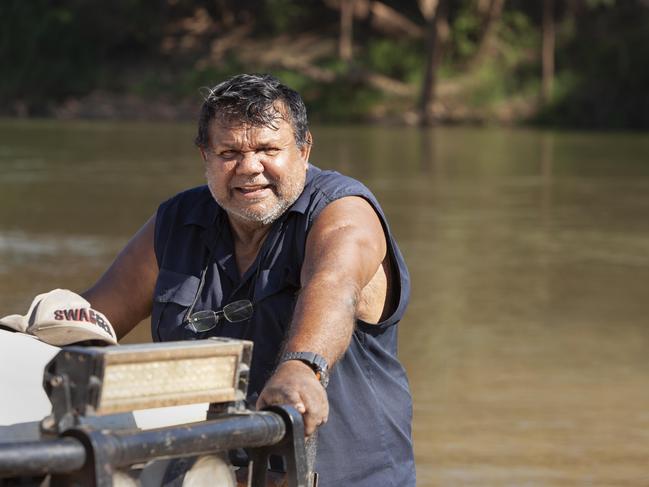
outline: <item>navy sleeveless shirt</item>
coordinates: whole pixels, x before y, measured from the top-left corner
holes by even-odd
[[[291,207],[274,223],[255,261],[241,278],[237,268],[232,237],[226,213],[214,200],[208,188],[203,186],[183,192],[163,203],[157,211],[154,247],[159,269],[154,295],[151,322],[153,340],[160,341],[205,338],[209,335],[248,339],[254,342],[249,391],[250,396],[258,395],[274,369],[293,313],[309,229],[323,208],[334,200],[348,196],[361,196],[371,204],[380,218],[385,232],[398,299],[394,313],[379,324],[370,324],[357,320],[349,348],[332,369],[327,392],[330,405],[329,421],[319,429],[316,471],[320,474],[320,487],[340,487],[415,486],[415,473],[411,432],[412,406],[406,374],[397,358],[397,324],[405,313],[410,291],[409,275],[402,256],[391,234],[384,214],[372,193],[358,181],[332,171],[323,171],[309,164],[304,190]],[[206,269],[206,280],[193,311],[221,309],[224,305],[239,299],[250,299],[254,304],[254,315],[248,322],[232,324],[222,320],[214,330],[197,334],[184,329],[182,322],[198,292],[201,272]]]

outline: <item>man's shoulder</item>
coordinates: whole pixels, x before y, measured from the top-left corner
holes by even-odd
[[[206,227],[213,219],[218,206],[213,198],[207,185],[201,185],[178,193],[165,201],[161,204],[158,210],[158,217],[163,217],[166,215],[173,214],[185,223],[192,223],[201,224]]]
[[[307,217],[307,221],[309,226],[315,221],[325,207],[335,201],[346,197],[355,196],[365,198],[383,220],[384,216],[377,199],[370,190],[362,182],[333,170],[323,170],[310,165],[304,192],[293,208],[302,211]]]
[[[320,192],[330,201],[349,195],[354,195],[365,196],[372,195],[371,191],[362,183],[356,179],[333,170],[323,170],[313,166],[314,172],[312,177],[309,183],[313,192]]]
[[[195,187],[184,190],[167,199],[163,204],[168,203],[175,204],[198,203],[202,201],[212,199],[211,194],[207,185],[201,185]]]

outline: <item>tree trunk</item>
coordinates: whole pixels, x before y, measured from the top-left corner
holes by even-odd
[[[541,97],[544,105],[548,104],[552,96],[555,66],[555,35],[554,12],[554,0],[543,0],[543,7],[542,38],[542,88]]]
[[[347,62],[351,61],[353,54],[353,27],[354,5],[355,0],[342,0],[340,7],[340,26],[339,49],[339,56],[343,61]]]
[[[426,39],[426,65],[419,107],[419,124],[423,126],[428,126],[434,124],[435,120],[433,107],[435,99],[435,95],[437,79],[437,69],[441,59],[443,38],[445,37],[446,17],[446,0],[439,0],[436,6],[431,7],[429,2],[427,2],[427,10],[422,9],[422,13],[427,16],[428,21]]]
[[[482,19],[477,50],[469,62],[469,67],[473,67],[479,65],[490,52],[493,44],[495,29],[501,16],[505,0],[489,0],[487,5],[480,8]]]

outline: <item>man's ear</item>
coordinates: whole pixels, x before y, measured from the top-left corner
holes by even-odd
[[[206,148],[200,147],[199,146],[199,150],[202,158],[204,162],[207,162],[207,155],[205,149]]]
[[[305,163],[306,166],[307,163],[308,165],[310,152],[313,144],[313,139],[312,135],[310,131],[307,131],[306,138],[306,143],[299,149],[302,157]]]

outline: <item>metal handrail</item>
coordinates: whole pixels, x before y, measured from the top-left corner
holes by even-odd
[[[68,473],[81,469],[86,461],[86,449],[78,439],[72,438],[59,438],[51,440],[0,443],[0,477],[31,476],[43,475],[51,473]]]
[[[35,441],[0,443],[0,478],[49,474],[60,475],[77,475],[81,473],[94,481],[94,485],[111,485],[102,483],[102,477],[121,468],[154,460],[192,456],[245,448],[257,461],[253,462],[253,478],[259,479],[252,485],[265,485],[265,473],[268,456],[274,454],[284,455],[287,461],[289,486],[306,487],[309,477],[304,447],[304,433],[300,414],[291,407],[275,407],[271,410],[230,414],[206,421],[142,431],[138,430],[117,430],[97,429],[85,424],[65,431],[59,438]]]

